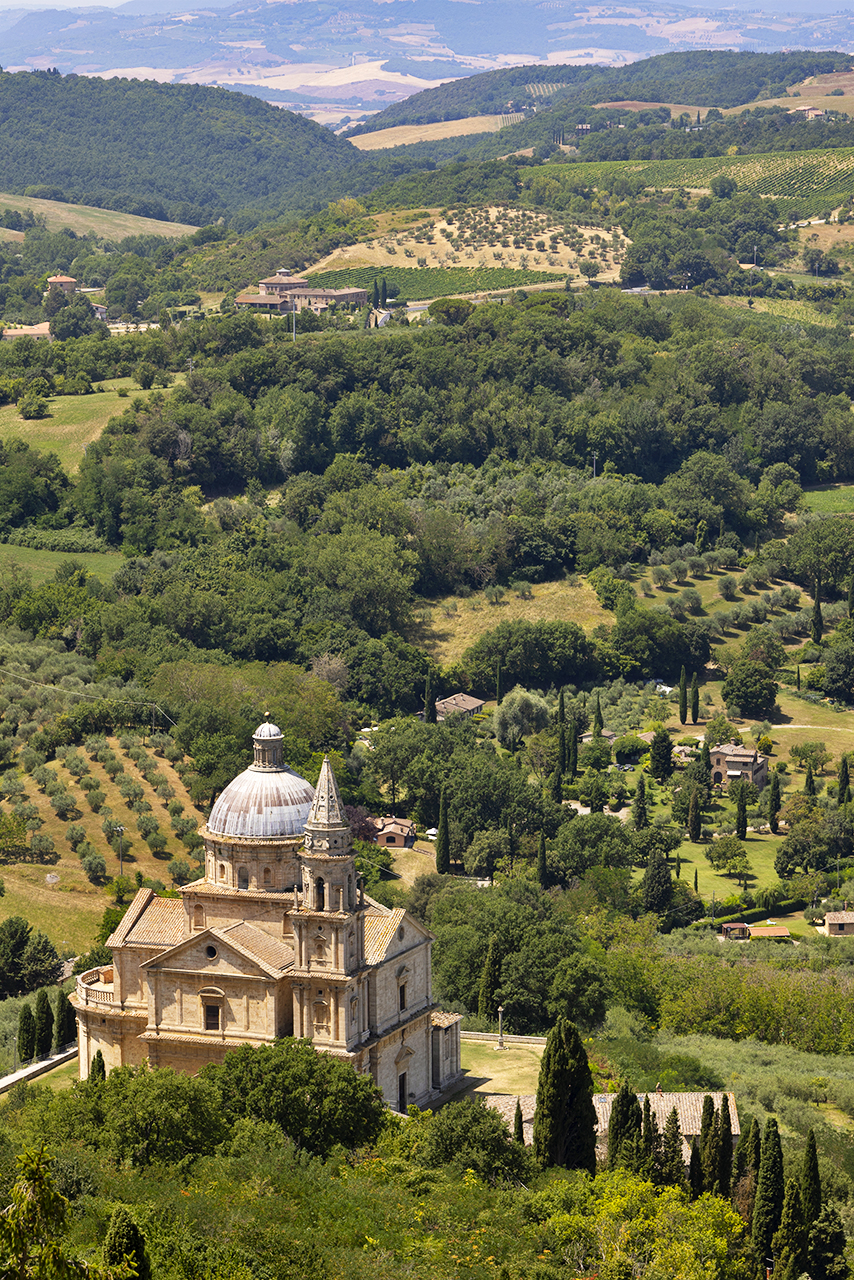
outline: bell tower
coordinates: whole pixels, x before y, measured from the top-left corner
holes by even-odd
[[[364,968],[364,903],[352,852],[352,836],[329,760],[324,758],[304,836],[304,850],[300,855],[302,875],[300,906],[292,913],[295,958],[294,1017],[295,1034],[349,1046],[362,1039],[361,972]]]

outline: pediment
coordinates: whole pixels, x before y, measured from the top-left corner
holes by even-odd
[[[150,973],[158,971],[180,971],[204,977],[205,982],[215,983],[218,976],[249,977],[280,977],[292,963],[292,950],[277,939],[242,923],[223,929],[211,928],[199,932],[144,962],[140,967]]]

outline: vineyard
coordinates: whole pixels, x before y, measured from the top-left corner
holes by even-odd
[[[854,189],[854,147],[830,150],[654,161],[605,162],[574,165],[571,170],[574,181],[583,180],[594,186],[607,186],[618,176],[631,173],[642,176],[650,188],[708,189],[714,176],[725,174],[735,179],[742,191],[781,200],[788,211],[814,215],[838,204]]]
[[[311,273],[312,284],[325,288],[359,287],[371,289],[375,280],[385,279],[388,285],[398,286],[400,299],[408,301],[433,299],[450,295],[519,288],[532,284],[556,281],[555,272],[517,270],[509,268],[467,267],[440,268],[411,268],[374,266]]]

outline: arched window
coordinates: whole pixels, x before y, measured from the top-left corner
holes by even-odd
[[[315,909],[321,911],[325,909],[325,885],[322,877],[318,877],[315,883]]]
[[[272,876],[271,869],[268,867],[264,868],[263,875],[263,882],[265,887],[269,887],[272,882]]]
[[[249,886],[248,870],[244,867],[238,869],[238,890],[247,890]]]
[[[226,869],[225,864],[219,863],[219,880],[223,882],[226,880]]]
[[[204,912],[204,907],[200,904],[194,905],[193,920],[193,925],[194,929],[202,929],[205,927]]]

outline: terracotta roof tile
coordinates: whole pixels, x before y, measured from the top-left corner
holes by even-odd
[[[841,911],[839,912],[828,912],[825,916],[825,922],[828,924],[849,924],[854,923],[854,912],[850,911]]]
[[[449,1027],[461,1021],[463,1015],[450,1013],[439,1010],[433,1010],[431,1014],[431,1019],[433,1027],[445,1028]]]
[[[370,915],[366,916],[365,923],[365,955],[369,963],[378,963],[384,958],[392,937],[405,916],[405,912],[401,907],[390,910],[386,916]]]
[[[244,921],[225,929],[212,930],[227,942],[232,942],[271,969],[281,971],[294,965],[294,953],[292,947],[263,930]]]
[[[113,948],[123,944],[129,931],[137,921],[151,900],[155,896],[153,890],[144,887],[138,891],[117,927],[106,941],[107,946]]]
[[[169,947],[176,945],[184,939],[186,918],[182,901],[178,899],[161,898],[154,896],[133,926],[127,933],[124,940],[125,945]]]

